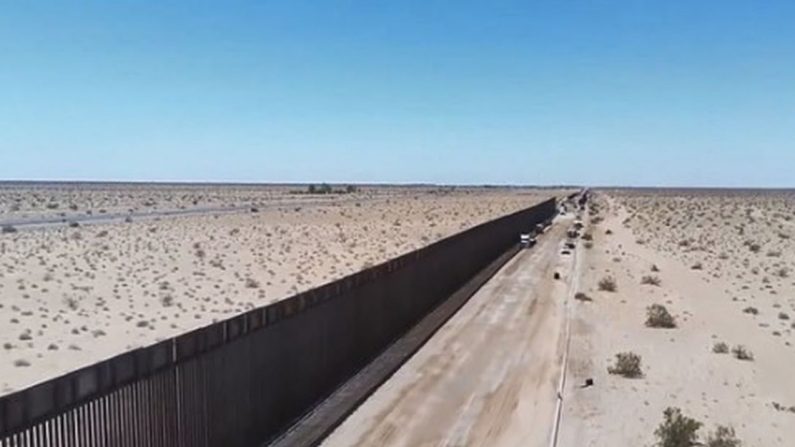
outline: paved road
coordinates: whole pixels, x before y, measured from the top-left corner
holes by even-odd
[[[399,370],[324,441],[325,446],[372,445],[404,446],[473,445],[547,446],[554,417],[564,337],[564,302],[569,291],[566,279],[572,268],[572,258],[559,254],[566,223],[558,223],[545,235],[534,249],[523,251],[508,263]],[[562,272],[564,280],[553,281],[554,271]]]

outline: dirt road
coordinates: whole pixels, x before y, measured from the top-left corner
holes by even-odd
[[[572,256],[559,254],[567,222],[555,224],[542,238],[535,248],[523,251],[508,263],[394,375],[325,440],[325,446],[371,445],[414,446],[444,445],[547,446],[554,416],[563,345],[564,319],[564,303],[569,290],[567,278],[572,271]],[[561,272],[562,280],[553,280],[554,271]]]

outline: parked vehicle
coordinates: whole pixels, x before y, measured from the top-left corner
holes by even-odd
[[[523,248],[529,248],[535,245],[536,243],[536,238],[534,237],[530,234],[525,233],[520,235],[520,247]]]

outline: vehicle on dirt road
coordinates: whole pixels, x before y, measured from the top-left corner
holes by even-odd
[[[536,238],[532,236],[532,235],[528,233],[525,233],[520,235],[520,247],[523,248],[529,248],[535,245],[536,243]]]

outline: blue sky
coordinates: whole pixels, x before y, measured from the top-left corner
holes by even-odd
[[[116,0],[88,2],[0,2],[0,179],[169,180],[271,182],[396,182],[707,186],[795,186],[795,1],[483,1],[196,2]]]

